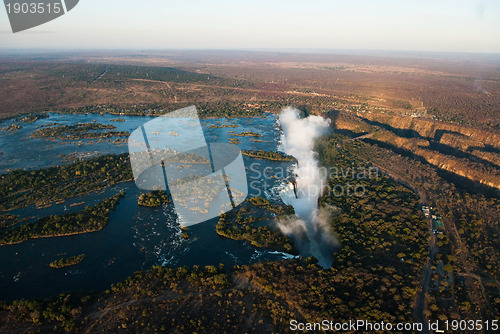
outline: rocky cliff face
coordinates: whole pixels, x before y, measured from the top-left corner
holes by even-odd
[[[495,188],[500,189],[500,134],[480,129],[426,119],[378,113],[355,113],[340,112],[332,118],[333,126],[337,129],[338,133],[345,134],[355,137],[365,133],[373,132],[372,140],[401,153],[416,156],[430,164],[442,169]]]
[[[419,136],[439,141],[444,140],[443,144],[451,145],[451,146],[465,150],[471,147],[491,146],[500,151],[500,134],[485,130],[448,123],[421,118],[409,117],[377,113],[360,113],[356,115],[364,120],[379,122],[390,126],[397,129],[408,130],[415,131]]]

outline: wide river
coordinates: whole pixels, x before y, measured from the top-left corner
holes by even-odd
[[[9,212],[33,220],[40,217],[82,210],[85,206],[92,205],[124,189],[127,194],[112,213],[108,225],[101,231],[71,236],[46,238],[31,240],[16,245],[0,246],[0,300],[7,300],[50,296],[58,293],[82,290],[101,290],[130,276],[134,271],[147,269],[154,265],[163,265],[173,267],[223,263],[227,266],[279,259],[288,256],[265,249],[258,249],[247,243],[219,237],[215,232],[216,218],[189,228],[190,239],[182,238],[177,217],[171,204],[156,208],[138,207],[137,198],[143,192],[132,181],[116,185],[95,193],[67,200],[63,203],[40,209],[33,206]],[[49,118],[40,119],[32,123],[18,123],[12,120],[0,122],[0,129],[17,123],[23,127],[15,132],[7,131],[0,132],[0,174],[17,168],[36,169],[72,162],[79,157],[128,152],[126,144],[114,144],[112,140],[52,141],[29,137],[38,127],[52,123],[67,124],[95,122],[117,126],[116,131],[131,131],[154,118],[145,116],[121,116],[105,114],[59,114],[51,113]],[[242,149],[277,150],[281,136],[275,115],[267,114],[265,118],[201,119],[207,142],[228,142],[232,131],[238,133],[251,130],[264,136],[258,141],[251,137],[237,137],[241,142],[237,145]],[[272,200],[278,200],[271,190],[283,181],[283,171],[289,168],[291,163],[252,159],[244,156],[249,184],[249,196],[261,195]],[[48,266],[53,260],[85,253],[86,259],[80,264],[62,269],[53,269]],[[223,124],[235,125],[239,127],[210,127]],[[274,172],[265,174],[260,172],[265,168]],[[278,177],[266,177],[275,172]],[[112,121],[119,117],[123,122]]]

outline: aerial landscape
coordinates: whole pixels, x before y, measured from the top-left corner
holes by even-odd
[[[288,332],[399,333],[494,333],[500,326],[500,52],[387,51],[375,50],[310,50],[242,48],[97,47],[39,49],[3,36],[11,47],[0,47],[0,333],[117,333],[284,333]],[[179,210],[176,183],[165,177],[162,187],[141,187],[134,162],[133,136],[142,128],[151,161],[154,154],[168,154],[152,149],[186,137],[194,143],[197,135],[181,122],[164,129],[147,128],[147,124],[180,110],[194,110],[209,151],[208,159],[193,153],[177,154],[174,162],[160,161],[164,172],[184,164],[192,171],[217,169],[211,156],[216,144],[237,147],[245,181],[244,191],[230,182],[235,180],[227,165],[221,176],[222,186],[232,205],[211,216],[209,204],[191,209],[208,219],[193,224]],[[191,197],[220,198],[216,186],[203,178],[204,187],[189,189]],[[25,40],[39,34],[19,33]],[[70,13],[76,16],[80,3]]]

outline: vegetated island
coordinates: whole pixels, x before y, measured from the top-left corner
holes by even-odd
[[[181,230],[182,232],[181,234],[182,238],[187,239],[189,239],[191,235],[188,232],[188,228],[184,226],[181,226]]]
[[[135,152],[129,157],[132,163],[142,164],[146,161],[157,159],[161,160],[166,156],[168,156],[167,164],[203,164],[210,165],[210,160],[206,157],[197,153],[188,153],[176,152],[172,150],[168,149],[152,149],[148,151],[139,152]]]
[[[242,154],[253,158],[270,160],[275,161],[291,161],[295,162],[297,160],[292,156],[288,155],[281,152],[276,152],[260,150],[244,150],[243,149]]]
[[[242,137],[256,137],[260,138],[264,137],[264,136],[258,133],[251,131],[246,131],[244,132],[232,134],[235,136]]]
[[[221,124],[223,125],[217,124],[212,125],[208,126],[208,129],[212,129],[227,128],[236,128],[240,126],[237,124]]]
[[[0,131],[7,132],[14,132],[22,128],[22,127],[16,124],[13,124],[4,128],[1,128]]]
[[[16,120],[21,123],[32,123],[40,119],[44,119],[49,118],[49,115],[45,113],[29,113],[31,114],[23,115],[19,116]]]
[[[37,129],[31,136],[33,138],[43,138],[51,140],[55,138],[62,140],[72,140],[91,139],[108,138],[116,136],[122,137],[131,135],[130,133],[125,131],[108,131],[116,129],[116,126],[97,123],[79,123],[81,124],[69,125],[59,125]]]
[[[166,191],[160,190],[156,190],[151,192],[141,194],[138,199],[138,205],[150,207],[157,207],[170,202],[172,201]]]
[[[3,229],[8,228],[17,224],[20,222],[19,217],[18,215],[6,214],[0,214],[0,231]]]
[[[19,115],[21,116],[10,118],[12,119],[16,122],[21,123],[32,123],[38,120],[39,119],[48,118],[49,116],[50,115],[39,113],[35,113],[37,114],[31,114]],[[17,124],[11,124],[11,125],[4,128],[0,128],[0,131],[10,132],[14,132],[22,128],[23,127]]]
[[[24,207],[31,204],[44,205],[105,188],[120,182],[131,181],[133,177],[128,154],[106,155],[93,158],[58,167],[33,170],[15,170],[0,176],[0,211]]]
[[[65,236],[97,231],[103,229],[108,223],[110,214],[125,193],[121,192],[103,201],[92,207],[88,207],[81,211],[62,215],[53,215],[41,218],[32,223],[25,224],[21,226],[5,230],[0,232],[0,246],[4,245],[20,243],[32,239],[47,237]]]
[[[63,258],[53,261],[48,265],[52,268],[58,269],[63,268],[81,263],[85,258],[85,254],[81,254],[79,255],[67,258]]]
[[[268,200],[261,197],[250,197],[235,209],[220,216],[216,229],[217,234],[235,240],[245,240],[257,247],[264,247],[290,253],[297,253],[290,238],[282,234],[279,229],[269,226],[274,223],[276,216],[294,214],[293,207],[282,205],[273,205]]]

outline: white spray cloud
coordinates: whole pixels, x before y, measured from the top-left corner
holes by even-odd
[[[298,164],[295,170],[297,187],[297,198],[292,200],[290,204],[294,207],[297,217],[280,221],[279,226],[283,233],[291,236],[302,255],[307,256],[315,256],[323,267],[330,267],[332,259],[332,248],[337,243],[327,222],[330,210],[326,208],[318,209],[318,199],[322,194],[326,181],[326,176],[319,167],[314,150],[315,140],[330,132],[330,120],[317,116],[300,117],[300,110],[288,107],[282,111],[279,121],[283,131],[282,145],[281,149],[286,153],[297,158]]]

